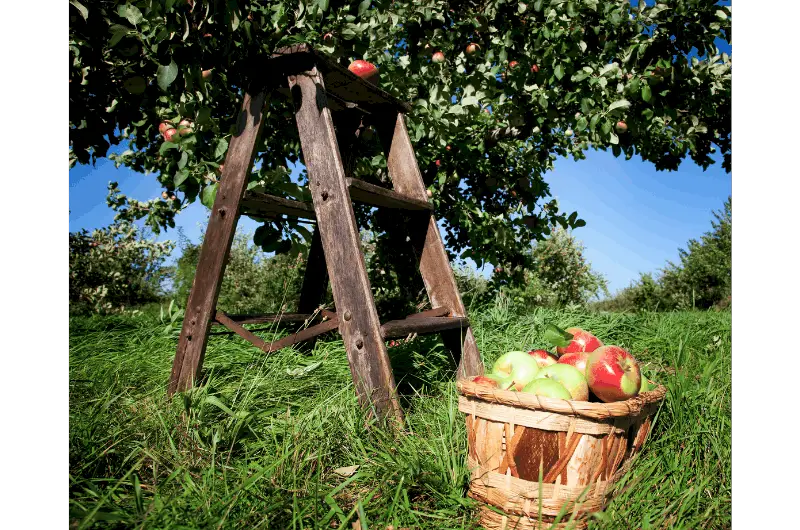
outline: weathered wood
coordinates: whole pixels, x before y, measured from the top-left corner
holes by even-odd
[[[321,238],[318,227],[315,227],[309,249],[298,306],[300,313],[316,311],[320,306],[327,291],[329,280]],[[305,351],[312,350],[316,341],[315,337],[302,345],[301,349]]]
[[[256,315],[226,315],[227,318],[239,324],[253,324],[274,323],[278,325],[295,325],[299,323],[303,323],[315,316],[310,311],[308,313],[287,313]],[[214,320],[211,325],[223,325],[219,322]]]
[[[296,333],[267,344],[262,350],[268,353],[299,343],[306,343],[322,334],[335,330],[339,327],[339,323],[338,318],[334,318],[300,331]]]
[[[216,311],[215,320],[233,332],[249,342],[258,348],[264,350],[267,345],[266,341],[265,341],[231,319],[222,311]]]
[[[267,94],[263,90],[257,94],[245,93],[241,112],[238,118],[237,131],[231,140],[225,161],[225,166],[200,253],[194,281],[187,304],[181,333],[169,381],[168,395],[191,388],[202,366],[212,319],[238,218],[238,207],[247,183],[247,178],[252,168],[256,144],[263,125],[262,114]]]
[[[258,217],[259,216],[271,216],[277,214],[306,219],[315,219],[315,215],[313,205],[306,203],[259,192],[246,191],[240,205],[240,212],[245,215]]]
[[[434,309],[427,310],[409,315],[405,318],[435,317],[449,316],[450,312],[448,308],[443,307],[433,308]]]
[[[395,390],[395,383],[372,294],[360,245],[360,237],[346,183],[346,177],[338,149],[332,118],[326,102],[325,86],[317,69],[288,78],[294,101],[296,117],[305,164],[308,172],[313,202],[336,306],[337,314],[341,316],[340,326],[355,388],[362,406],[371,405],[379,416],[403,418]]]
[[[432,306],[448,307],[454,317],[466,317],[466,310],[461,299],[458,289],[436,220],[433,215],[425,216],[421,214],[414,231],[420,236],[412,238],[412,244],[419,261],[419,268]],[[380,139],[387,154],[387,167],[393,183],[394,190],[408,197],[427,202],[427,194],[405,123],[405,117],[398,113],[393,116],[388,115],[376,123]],[[483,367],[472,330],[468,329],[449,331],[442,334],[444,344],[459,361],[457,377],[461,379],[483,374]]]
[[[413,317],[409,318],[389,321],[382,325],[383,336],[385,339],[406,337],[410,334],[415,333],[422,335],[457,329],[465,329],[469,327],[469,322],[467,318],[463,317]]]
[[[333,58],[317,51],[307,44],[298,44],[275,51],[265,68],[264,62],[254,66],[260,74],[269,76],[278,75],[288,76],[297,75],[316,67],[318,71],[322,73],[325,79],[325,90],[339,100],[355,103],[371,112],[389,109],[401,112],[408,112],[412,109],[408,103],[402,102],[377,86],[360,78],[338,63]]]
[[[375,185],[365,182],[359,179],[348,178],[347,182],[349,189],[351,198],[355,201],[375,206],[389,208],[417,211],[433,211],[433,205],[426,200],[424,201],[404,196],[403,194]]]

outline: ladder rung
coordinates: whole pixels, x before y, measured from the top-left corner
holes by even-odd
[[[353,178],[347,178],[347,182],[352,200],[376,206],[390,208],[421,211],[433,211],[433,205],[427,201],[411,198],[397,192]]]
[[[278,214],[307,219],[315,219],[316,215],[312,204],[288,199],[258,192],[246,191],[241,202],[240,210],[242,214],[253,216],[261,216],[268,217],[272,215]]]
[[[249,315],[226,315],[227,318],[238,324],[260,324],[264,323],[291,324],[303,323],[316,315],[311,314],[285,313],[281,314]],[[221,323],[215,320],[211,323],[217,326]],[[322,315],[318,314],[315,319],[321,319]]]
[[[410,105],[399,100],[374,84],[365,81],[351,72],[345,67],[333,61],[330,57],[318,52],[306,44],[300,44],[280,49],[275,52],[270,60],[270,72],[279,72],[284,75],[294,75],[310,69],[315,64],[324,76],[324,82],[326,91],[343,100],[353,102],[368,109],[376,106],[385,107],[390,107],[399,112],[408,113],[411,109]]]
[[[390,321],[383,324],[381,328],[383,335],[385,339],[402,338],[414,333],[422,335],[460,328],[465,328],[469,327],[469,320],[465,317],[412,317],[403,319]]]

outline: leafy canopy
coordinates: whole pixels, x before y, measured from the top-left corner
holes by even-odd
[[[70,163],[89,163],[104,155],[137,171],[155,173],[166,195],[142,204],[113,191],[111,199],[121,219],[145,218],[153,230],[172,226],[175,213],[196,199],[211,205],[245,83],[245,66],[279,47],[305,41],[347,63],[361,57],[380,67],[380,87],[413,104],[408,126],[452,256],[500,264],[518,281],[530,263],[529,242],[546,237],[554,224],[570,229],[586,224],[574,214],[559,212],[542,177],[559,155],[582,159],[587,149],[610,149],[618,156],[639,156],[663,170],[674,170],[688,157],[704,168],[715,162],[710,155],[718,149],[726,169],[730,170],[731,57],[717,50],[716,39],[731,42],[731,9],[713,0],[676,0],[633,4],[625,0],[443,1],[242,1],[145,0],[90,3],[70,0]],[[290,102],[273,96],[266,111],[264,132],[249,188],[303,200],[304,177],[293,183],[287,163],[302,160]],[[265,222],[255,239],[266,250],[297,250],[308,240],[309,230],[294,221]],[[384,156],[378,154],[359,161],[354,176],[375,182],[387,180]],[[381,235],[395,220],[358,210],[361,226]],[[176,128],[183,119],[191,122],[167,142],[159,132],[159,124],[168,119]],[[111,145],[125,145],[125,152],[109,155]],[[446,57],[440,65],[430,59],[436,50]],[[475,54],[466,54],[470,42],[478,45]]]

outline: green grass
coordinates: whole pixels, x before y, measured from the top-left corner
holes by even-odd
[[[287,348],[267,357],[237,338],[213,337],[207,352],[202,385],[182,397],[166,401],[166,385],[177,340],[149,312],[137,317],[71,318],[70,333],[70,524],[77,528],[348,528],[359,518],[362,528],[475,528],[475,503],[467,498],[466,437],[463,416],[457,409],[453,362],[435,339],[418,340],[389,350],[406,412],[405,430],[391,435],[377,428],[365,429],[366,418],[358,409],[341,340],[321,341],[309,356]],[[730,313],[606,314],[541,310],[520,317],[498,308],[471,315],[479,347],[487,365],[504,351],[542,344],[540,334],[545,322],[586,327],[606,341],[630,348],[645,365],[646,373],[670,389],[650,439],[606,511],[591,522],[592,529],[727,528],[731,526],[731,325]],[[342,476],[333,470],[359,465],[353,476]]]

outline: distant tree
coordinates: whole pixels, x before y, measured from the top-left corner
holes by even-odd
[[[89,232],[85,230],[69,234],[69,294],[71,310],[107,313],[158,300],[163,296],[162,283],[168,278],[169,270],[163,263],[175,247],[172,241],[159,242],[148,238],[149,232],[140,230],[133,224],[126,222],[116,222],[109,226]]]

